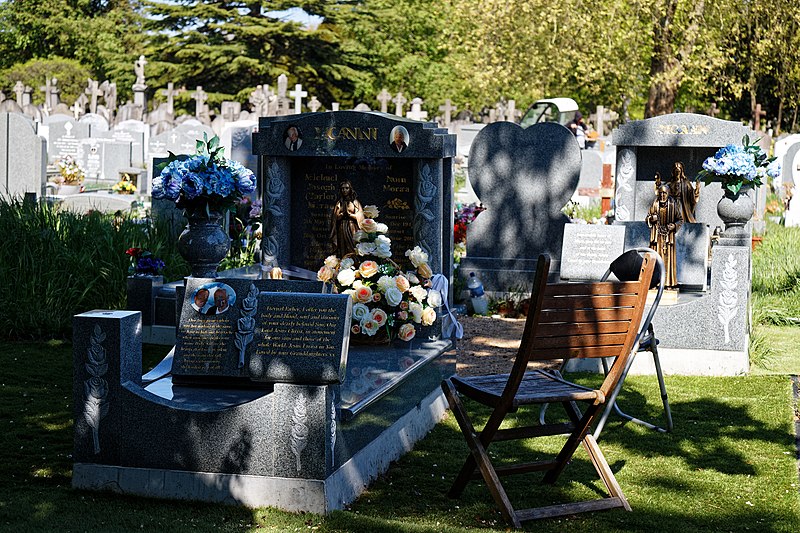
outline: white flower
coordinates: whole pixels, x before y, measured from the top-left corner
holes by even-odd
[[[363,286],[363,282],[361,279],[357,279],[353,282],[352,287],[355,291],[356,290]]]
[[[406,276],[411,284],[420,284],[420,281],[416,274],[412,271],[408,271],[407,273],[406,271]]]
[[[378,235],[373,242],[378,246],[383,245],[390,246],[391,244],[391,239],[390,239],[384,235]]]
[[[395,307],[399,305],[402,300],[402,294],[400,290],[396,286],[392,286],[385,291],[385,297],[387,304],[391,307]]]
[[[375,244],[368,242],[361,242],[356,245],[357,253],[362,256],[370,255],[376,248]]]
[[[411,261],[415,268],[419,266],[420,264],[428,262],[428,254],[418,246],[414,246],[416,247],[412,250],[408,250],[404,253]]]
[[[368,205],[363,207],[363,212],[366,218],[374,219],[379,216],[379,210],[377,206],[373,205]]]
[[[443,302],[443,299],[440,291],[435,289],[429,289],[427,297],[429,305],[435,308],[441,306]]]
[[[426,307],[423,311],[421,316],[422,324],[426,326],[429,326],[433,324],[436,318],[436,314],[435,310],[431,307]]]
[[[382,223],[377,223],[376,229],[377,233],[382,234],[384,234],[388,232],[388,227],[386,224]]]
[[[370,218],[366,218],[361,221],[359,226],[362,231],[369,233],[375,233],[377,230],[377,222]]]
[[[356,230],[353,235],[354,239],[355,242],[359,242],[364,241],[367,237],[367,235],[364,231],[360,230]]]
[[[377,282],[377,286],[381,293],[386,293],[389,288],[397,287],[393,278],[389,276],[385,275],[379,278]]]
[[[331,255],[326,258],[324,262],[325,266],[330,267],[328,268],[334,269],[338,266],[339,262],[338,258],[334,255]]]
[[[350,296],[353,301],[356,301],[355,296],[355,290],[353,289],[347,289],[343,291],[342,290],[342,294],[345,294]]]
[[[374,336],[377,332],[380,326],[377,321],[374,320],[370,314],[360,321],[361,331],[368,336]]]
[[[409,303],[409,311],[411,314],[414,322],[419,323],[422,321],[423,307],[420,303],[414,302]]]
[[[348,269],[343,269],[339,272],[337,276],[337,280],[341,285],[346,286],[350,286],[355,280],[355,271],[351,268],[346,268]]]
[[[383,244],[379,244],[371,254],[381,258],[391,258],[391,250],[390,246]]]
[[[360,322],[363,318],[370,315],[370,310],[365,304],[361,303],[355,303],[352,308],[352,317]]]
[[[354,261],[353,259],[348,257],[349,258],[346,258],[342,259],[340,267],[343,269],[348,269],[354,266]]]
[[[416,301],[423,302],[427,295],[427,290],[419,285],[413,285],[409,290],[409,291]]]

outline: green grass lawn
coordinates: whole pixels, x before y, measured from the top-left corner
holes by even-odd
[[[448,499],[444,494],[468,450],[451,415],[377,481],[347,510],[326,516],[287,513],[271,509],[254,510],[201,503],[170,502],[77,491],[70,489],[72,438],[72,355],[69,343],[9,343],[0,347],[0,486],[0,531],[351,531],[355,532],[507,530],[483,483],[473,482],[459,500]],[[674,434],[658,434],[612,419],[599,442],[633,508],[632,514],[618,510],[525,524],[528,531],[800,531],[800,496],[793,424],[791,382],[785,374],[729,378],[667,377],[675,425]],[[507,487],[513,501],[523,506],[594,497],[601,487],[583,451],[579,452],[555,487],[542,486],[537,474],[510,478]],[[620,402],[633,414],[658,419],[657,386],[654,377],[630,376]],[[524,443],[502,443],[490,449],[494,454],[509,457],[540,457],[556,448],[556,438],[529,446]],[[164,350],[153,347],[146,358],[152,363]]]

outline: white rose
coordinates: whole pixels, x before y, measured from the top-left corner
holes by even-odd
[[[363,333],[369,336],[374,336],[377,332],[380,326],[377,321],[373,320],[371,315],[368,315],[361,320],[360,324],[362,333]]]
[[[360,322],[366,316],[370,315],[370,310],[365,304],[361,303],[355,303],[352,308],[352,317],[356,320]]]
[[[430,307],[428,307],[423,310],[421,318],[423,325],[428,326],[432,325],[436,318],[436,313],[434,309]]]
[[[355,280],[355,272],[352,268],[348,268],[340,271],[337,276],[337,280],[341,285],[346,286],[350,286]]]
[[[402,300],[402,294],[400,290],[395,286],[388,288],[385,292],[385,299],[389,306],[394,307],[398,306]]]
[[[409,290],[414,299],[419,302],[423,302],[427,295],[427,290],[419,285],[413,285]]]
[[[404,253],[411,261],[415,268],[419,266],[420,264],[428,262],[428,254],[418,246],[414,246],[416,247],[412,250],[408,250]]]
[[[359,226],[362,231],[369,233],[375,233],[377,229],[377,223],[373,219],[369,218],[365,218],[365,219],[361,221]]]
[[[357,279],[353,282],[352,287],[355,290],[357,290],[363,286],[363,281],[359,279]]]
[[[391,250],[390,246],[383,244],[379,244],[372,253],[374,256],[382,258],[391,258]]]
[[[435,308],[441,306],[443,302],[443,300],[440,290],[430,289],[427,296],[428,302],[429,305]]]
[[[348,269],[354,266],[354,261],[353,259],[348,257],[343,259],[342,258],[341,265],[340,265],[342,269]]]
[[[391,244],[391,239],[390,239],[384,235],[377,235],[373,242],[377,245],[383,245],[390,246]]]
[[[334,255],[331,255],[326,258],[324,262],[325,266],[330,267],[328,268],[334,269],[338,266],[339,262],[338,258]]]
[[[385,275],[379,278],[377,282],[378,289],[383,293],[386,293],[389,288],[396,287],[395,283],[394,278],[389,276]]]
[[[363,212],[366,218],[374,219],[379,216],[379,210],[377,206],[373,205],[368,205],[363,207]]]
[[[368,242],[361,242],[356,245],[357,253],[362,256],[370,255],[374,252],[376,248],[375,244]]]
[[[353,301],[356,301],[355,294],[355,290],[351,289],[346,289],[348,290],[345,290],[341,293],[350,296]]]
[[[411,284],[420,284],[420,280],[417,276],[413,271],[408,271],[407,273],[406,271],[406,276]]]
[[[421,323],[423,311],[423,308],[421,304],[415,302],[409,303],[409,311],[411,314],[414,322]]]
[[[353,235],[355,243],[356,242],[360,242],[366,239],[367,235],[364,231],[360,230],[356,230]]]
[[[388,227],[386,224],[382,223],[377,223],[376,230],[379,234],[384,234],[388,232]]]

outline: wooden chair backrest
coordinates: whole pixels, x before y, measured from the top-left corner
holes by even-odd
[[[623,371],[642,330],[640,325],[656,260],[649,254],[644,257],[637,281],[548,284],[549,257],[540,255],[531,298],[531,304],[521,344],[510,380],[512,387],[517,375],[521,379],[530,360],[540,360],[607,357],[617,357],[601,389],[606,395],[615,386]],[[646,330],[647,324],[641,324]]]

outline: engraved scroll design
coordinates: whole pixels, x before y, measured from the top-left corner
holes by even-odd
[[[101,344],[107,336],[101,331],[99,325],[95,325],[90,341],[85,368],[91,377],[84,382],[84,392],[85,398],[83,415],[86,422],[92,429],[93,446],[94,454],[100,454],[99,431],[100,421],[107,415],[109,410],[108,398],[109,387],[103,376],[107,373],[108,367],[105,348]]]
[[[729,330],[729,326],[732,320],[737,315],[738,299],[736,291],[738,284],[738,280],[736,268],[737,262],[734,258],[733,254],[729,254],[722,273],[722,278],[720,282],[722,289],[719,296],[718,307],[718,318],[723,328],[725,339],[723,344],[727,344],[731,341]]]
[[[266,210],[269,214],[270,219],[267,223],[268,233],[267,237],[264,241],[263,248],[265,255],[271,258],[277,258],[279,255],[280,247],[278,238],[281,232],[276,220],[284,216],[280,203],[286,188],[284,183],[282,170],[275,161],[270,165],[267,175],[267,201]]]
[[[335,456],[336,432],[337,427],[336,418],[336,408],[335,397],[331,403],[331,424],[330,428],[331,438],[331,454],[332,460],[335,464]]]
[[[246,348],[253,339],[255,326],[255,315],[257,311],[257,305],[259,292],[255,285],[251,284],[247,295],[243,300],[241,306],[242,311],[241,316],[237,322],[237,330],[234,343],[239,352],[239,360],[238,367],[242,368],[244,363]]]
[[[290,444],[290,448],[296,459],[296,464],[297,474],[301,473],[301,455],[307,444],[308,434],[306,399],[301,392],[295,401],[292,416],[292,422]]]
[[[415,243],[419,246],[432,257],[430,245],[427,238],[432,228],[432,224],[436,217],[434,211],[436,198],[438,190],[433,178],[431,168],[429,164],[423,163],[420,169],[420,178],[417,184],[417,194],[415,200],[415,205],[416,211],[413,223],[413,231]]]
[[[630,220],[630,211],[628,207],[622,203],[622,191],[630,192],[633,190],[630,182],[634,175],[633,151],[629,149],[623,149],[620,154],[620,163],[616,178],[615,213],[616,220],[622,221],[626,221]]]

